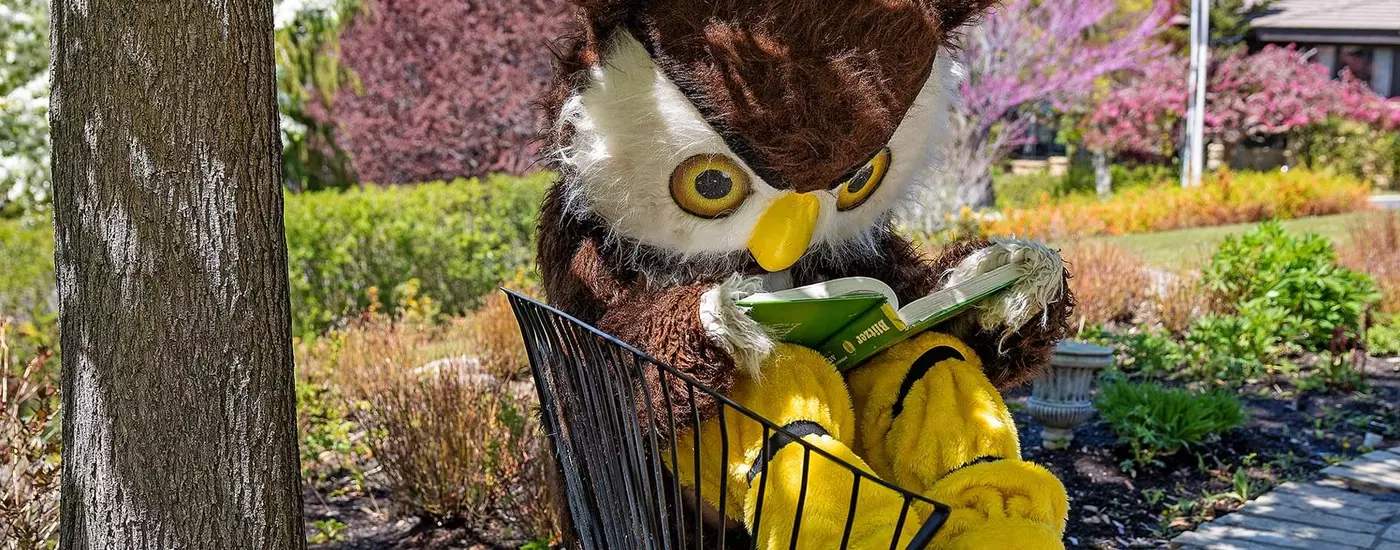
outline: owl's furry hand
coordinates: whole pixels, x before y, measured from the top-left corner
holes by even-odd
[[[699,313],[701,324],[712,339],[733,358],[734,364],[751,377],[761,378],[760,365],[776,350],[776,343],[759,323],[750,318],[737,301],[762,290],[762,277],[746,277],[735,274],[706,292],[701,296]]]
[[[970,316],[982,330],[1012,333],[1037,317],[1044,317],[1050,304],[1063,299],[1064,264],[1058,252],[1038,242],[1014,239],[995,239],[986,247],[971,253],[947,273],[946,285],[956,284],[1008,264],[1021,265],[1023,277],[1011,287],[988,300],[975,306],[974,315]]]

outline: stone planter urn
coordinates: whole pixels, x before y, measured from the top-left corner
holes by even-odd
[[[1113,349],[1078,341],[1065,340],[1058,345],[1052,359],[1050,370],[1033,381],[1032,395],[1027,402],[1027,410],[1042,426],[1042,445],[1048,449],[1065,449],[1073,438],[1072,429],[1090,418],[1094,412],[1091,391],[1099,371],[1114,364]]]

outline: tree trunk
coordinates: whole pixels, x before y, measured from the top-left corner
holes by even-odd
[[[272,0],[224,1],[166,0],[57,0],[52,7],[52,126],[56,259],[63,351],[63,467],[60,541],[62,549],[304,549],[297,450],[287,266],[280,183],[281,156],[274,88]]]
[[[1112,187],[1113,181],[1111,167],[1107,153],[1102,150],[1094,150],[1091,155],[1095,176],[1095,181],[1098,198],[1102,201],[1108,200],[1112,195]]]

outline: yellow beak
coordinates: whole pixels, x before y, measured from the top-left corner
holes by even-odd
[[[820,202],[815,195],[803,193],[790,193],[783,196],[770,205],[757,223],[747,244],[749,250],[761,267],[771,273],[788,269],[803,255],[809,246],[820,210]]]

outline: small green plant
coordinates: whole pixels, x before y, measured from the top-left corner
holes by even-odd
[[[344,541],[348,527],[345,523],[333,518],[318,520],[313,522],[314,531],[308,539],[308,542],[312,544],[320,544]]]
[[[326,480],[333,476],[347,475],[353,483],[363,484],[364,473],[361,465],[368,459],[370,452],[364,440],[363,430],[352,420],[344,398],[336,386],[323,379],[313,380],[303,375],[296,381],[296,391],[298,403],[298,421],[303,481],[310,483]]]
[[[1322,352],[1319,356],[1315,371],[1312,376],[1299,380],[1297,384],[1301,390],[1319,389],[1348,390],[1363,388],[1367,383],[1361,369],[1365,359],[1365,354],[1359,350],[1332,352],[1328,351]]]
[[[1367,348],[1372,355],[1386,357],[1400,355],[1400,315],[1380,319],[1367,330]]]
[[[1288,311],[1282,307],[1269,305],[1262,301],[1252,301],[1233,315],[1208,315],[1195,321],[1183,337],[1193,359],[1190,373],[1199,379],[1223,382],[1233,386],[1265,375],[1277,369],[1282,358],[1296,350],[1286,332],[1288,325]]]
[[[1203,279],[1218,304],[1224,304],[1227,313],[1236,313],[1243,316],[1260,316],[1270,322],[1279,322],[1273,330],[1283,338],[1295,341],[1308,350],[1326,350],[1335,330],[1358,329],[1363,312],[1380,297],[1373,281],[1364,274],[1340,266],[1330,240],[1316,234],[1293,235],[1285,231],[1278,221],[1269,221],[1240,236],[1228,236],[1203,271]],[[1265,352],[1265,348],[1246,351]]]
[[[1124,372],[1136,375],[1167,378],[1177,373],[1180,366],[1187,361],[1187,349],[1165,332],[1157,330],[1145,330],[1126,333],[1112,338],[1117,350],[1118,367]]]
[[[1112,379],[1105,382],[1095,406],[1109,423],[1121,442],[1129,446],[1132,452],[1131,465],[1161,464],[1160,458],[1216,439],[1220,435],[1243,425],[1247,418],[1242,404],[1230,393],[1217,389],[1201,393],[1193,393],[1183,389],[1169,388],[1150,382],[1132,382],[1120,379]]]
[[[536,539],[528,542],[520,546],[518,550],[550,550],[552,547],[549,539]]]
[[[1247,468],[1242,467],[1236,469],[1232,478],[1232,483],[1233,493],[1230,494],[1241,503],[1243,503],[1256,498],[1261,491],[1267,488],[1267,484],[1262,482],[1257,482],[1250,477]]]

